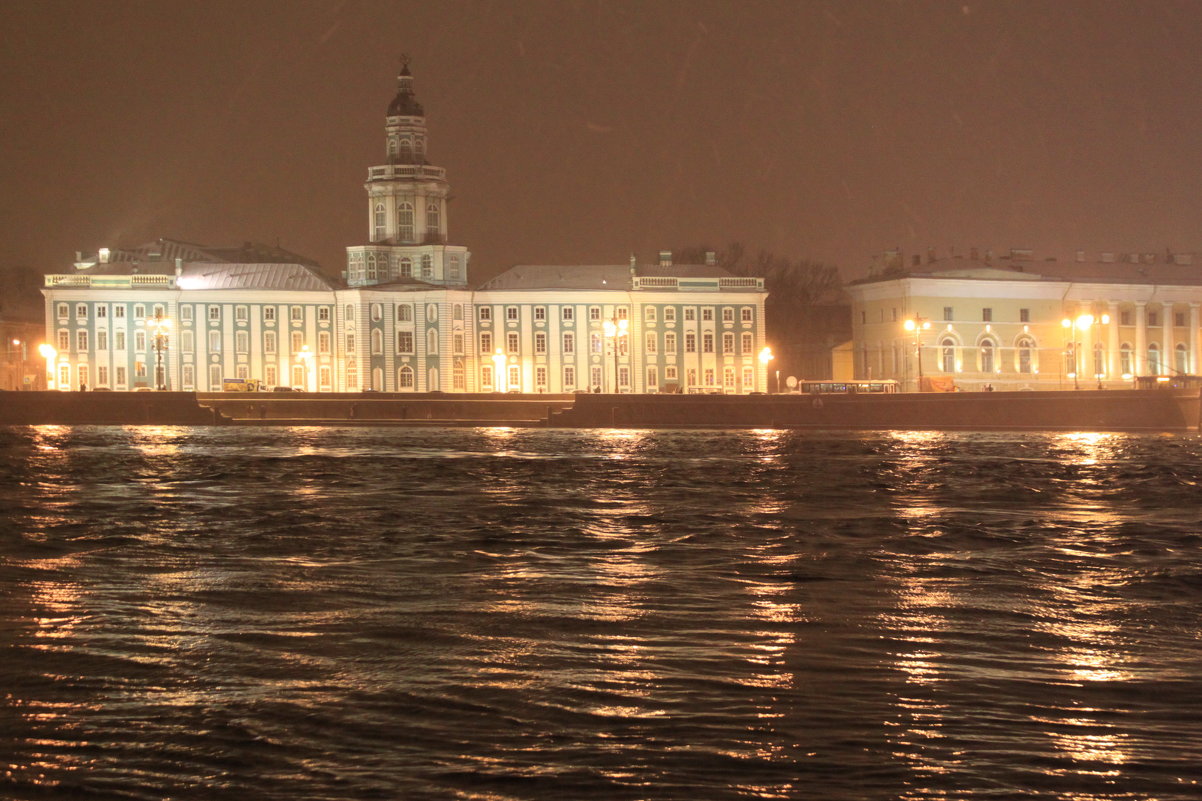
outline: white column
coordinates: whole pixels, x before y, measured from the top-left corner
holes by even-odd
[[[1136,334],[1132,365],[1133,374],[1137,376],[1144,373],[1147,351],[1147,337],[1146,302],[1139,301],[1135,303],[1136,321]]]
[[[1110,320],[1108,327],[1108,346],[1106,362],[1107,379],[1112,380],[1120,375],[1118,359],[1120,346],[1119,331],[1119,310],[1117,302],[1109,302],[1108,309]]]
[[[1199,346],[1199,331],[1200,317],[1199,313],[1200,303],[1189,303],[1190,312],[1189,331],[1187,343],[1188,351],[1188,367],[1190,374],[1194,375],[1198,374],[1199,368],[1198,350]]]
[[[1172,304],[1166,302],[1162,307],[1162,327],[1163,325],[1161,368],[1161,375],[1172,375],[1175,367],[1175,352],[1173,344],[1174,316]]]

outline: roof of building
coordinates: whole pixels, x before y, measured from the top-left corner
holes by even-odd
[[[518,265],[481,284],[479,290],[543,290],[566,289],[601,290],[626,290],[631,288],[631,268],[629,264],[610,265]],[[671,265],[652,264],[635,266],[635,275],[642,277],[716,278],[732,277],[728,271],[716,265]]]
[[[336,287],[335,283],[315,269],[303,264],[281,263],[221,263],[192,262],[184,264],[178,282],[181,289],[257,289],[280,290],[326,290]]]
[[[1106,254],[1090,259],[1078,256],[1071,259],[1047,258],[1039,260],[1027,255],[1018,256],[1010,255],[978,257],[956,256],[928,259],[918,264],[902,265],[899,259],[853,284],[868,283],[911,277],[970,280],[1026,280],[1062,282],[1167,285],[1202,285],[1202,265],[1194,265],[1192,254]]]
[[[177,258],[187,261],[202,261],[218,263],[293,263],[319,267],[317,262],[280,247],[247,241],[238,246],[212,246],[161,238],[152,242],[133,248],[113,248],[103,250],[108,265],[132,262],[143,263],[160,261],[171,263]],[[97,264],[88,271],[97,274],[101,274],[95,267],[101,267],[99,254],[85,259],[81,257],[76,261],[83,263],[90,261]],[[118,272],[104,274],[124,274]]]
[[[424,116],[424,109],[416,100],[412,85],[412,77],[407,63],[402,66],[401,71],[398,75],[398,90],[397,94],[391,103],[388,110],[388,116]]]

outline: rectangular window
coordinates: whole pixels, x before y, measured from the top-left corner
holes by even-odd
[[[414,351],[414,335],[412,331],[397,331],[397,352],[404,354],[412,354]]]
[[[695,321],[695,308],[684,308],[684,321],[688,322]]]
[[[462,354],[464,351],[464,338],[462,333],[454,333],[452,337],[453,351],[454,354]]]
[[[753,309],[750,307],[743,307],[741,310],[741,322],[753,322]],[[894,309],[894,319],[896,319],[896,309]]]
[[[1030,310],[1027,308],[1020,308],[1019,312],[1020,316],[1020,322],[1026,323],[1030,322]]]
[[[493,348],[492,334],[489,332],[482,332],[480,336],[480,350],[481,354],[491,355]]]
[[[506,309],[506,319],[510,321],[515,321],[519,319],[518,307],[514,306],[507,306]]]
[[[574,334],[570,332],[563,333],[563,350],[564,354],[574,354]]]
[[[208,350],[211,352],[218,352],[221,348],[221,336],[219,331],[215,330],[208,331]],[[140,339],[138,340],[136,350],[143,350]],[[136,333],[140,335],[141,331]]]
[[[119,305],[114,308],[114,316],[117,318],[125,318],[125,311],[126,311],[124,306]]]
[[[1175,325],[1178,327],[1183,327],[1186,325],[1185,318],[1185,314],[1179,312],[1174,314],[1175,320]]]
[[[235,349],[238,354],[246,354],[249,350],[249,336],[247,331],[235,331]]]
[[[536,321],[545,320],[546,318],[546,307],[542,306],[535,306],[534,309],[534,318]]]
[[[515,332],[511,332],[507,334],[507,348],[509,353],[517,353],[519,349],[519,335]]]
[[[114,332],[114,345],[116,350],[123,351],[126,349],[126,332],[123,330],[118,330]]]
[[[185,304],[178,307],[179,316],[181,321],[192,321],[193,317],[192,306]]]
[[[534,350],[536,354],[545,354],[547,349],[547,339],[546,332],[535,332],[534,345]]]
[[[278,371],[277,366],[273,365],[265,365],[264,379],[267,386],[272,387],[276,386],[278,383]]]
[[[277,336],[274,331],[264,332],[264,352],[268,354],[275,354],[277,350]]]
[[[734,310],[728,307],[722,309],[722,318],[723,322],[734,322]]]
[[[1156,312],[1147,312],[1147,326],[1151,327],[1155,327],[1159,325],[1159,321],[1158,316]]]
[[[590,369],[590,383],[594,390],[599,393],[602,389],[602,370],[600,366],[592,366]]]
[[[735,348],[735,337],[733,333],[725,332],[722,337],[722,352],[725,354],[730,355],[734,354]]]
[[[134,314],[135,318],[141,319],[146,316],[145,308],[145,304],[136,304],[134,307]]]
[[[481,306],[479,309],[479,320],[484,321],[491,321],[491,307],[485,306]]]
[[[180,344],[181,350],[185,353],[192,353],[194,350],[194,332],[190,330],[180,332]]]
[[[297,330],[291,333],[290,343],[291,345],[291,350],[294,354],[300,352],[303,348],[303,334]]]
[[[575,387],[575,366],[565,366],[563,371],[564,389],[570,389]]]
[[[707,332],[703,334],[703,353],[714,353],[714,337],[713,333]]]
[[[351,333],[347,333],[345,341],[345,348],[347,353],[354,353],[356,349],[356,345],[355,334]]]
[[[69,304],[65,303],[58,303],[57,306],[57,314],[58,318],[65,320],[69,315]]]
[[[146,351],[146,335],[144,331],[135,331],[135,349],[139,351]]]
[[[944,321],[949,322],[953,321],[953,307],[943,307],[943,317]]]
[[[595,331],[590,334],[590,351],[593,353],[598,354],[602,353],[603,345],[601,335]]]
[[[992,308],[982,308],[982,322],[991,322],[993,318],[992,317]]]
[[[303,321],[303,308],[298,305],[290,306],[290,319],[293,321]]]
[[[108,350],[108,344],[107,331],[101,329],[96,332],[96,344],[97,350]]]
[[[677,334],[673,332],[668,332],[664,334],[665,352],[670,355],[675,355],[677,352]]]
[[[266,321],[275,321],[276,317],[276,311],[275,307],[271,306],[263,307],[263,319]]]
[[[676,322],[676,311],[675,307],[668,307],[664,309],[664,313],[663,317],[665,322]]]
[[[599,321],[601,318],[601,308],[598,306],[591,306],[589,309],[589,319],[593,321]]]
[[[741,336],[741,350],[744,355],[750,354],[753,350],[753,335],[749,332],[744,332]]]
[[[318,308],[318,320],[327,322],[330,320],[331,312],[330,308],[327,306],[322,306]]]
[[[616,310],[616,315],[617,319],[622,320],[627,319],[627,307],[617,307]]]
[[[189,391],[195,390],[195,367],[191,364],[182,365],[182,375],[183,389]],[[118,375],[122,374],[123,368],[117,368]]]
[[[647,331],[645,337],[645,352],[648,354],[655,354],[657,345],[656,334],[652,331]]]
[[[318,352],[324,354],[330,353],[332,340],[330,332],[318,332]]]
[[[1128,326],[1132,324],[1132,316],[1130,311],[1120,311],[1120,324],[1124,326]],[[1123,371],[1126,372],[1131,372],[1129,371]]]
[[[678,378],[678,371],[676,366],[665,366],[665,381],[675,382]]]
[[[618,370],[618,382],[621,387],[628,387],[630,383],[630,372],[629,367],[625,365],[621,365]]]
[[[645,321],[651,323],[656,322],[657,318],[657,312],[656,307],[652,306],[647,306],[645,309]]]
[[[561,316],[564,321],[572,321],[574,318],[574,312],[573,307],[569,306],[563,306],[561,312]]]
[[[655,389],[658,385],[658,372],[656,367],[648,367],[646,371],[646,387],[648,391]]]
[[[537,366],[535,372],[535,382],[537,387],[545,389],[547,384],[547,368],[544,366]]]
[[[58,333],[58,350],[61,352],[65,352],[69,350],[70,346],[70,336],[68,331],[64,330],[60,330]]]
[[[212,321],[215,320],[220,320],[220,305],[208,305],[208,319]]]
[[[248,307],[241,305],[235,307],[235,322],[244,322],[248,321]]]
[[[82,319],[86,320],[88,316],[88,308],[86,304],[77,304],[76,311],[76,316],[78,319]]]
[[[77,331],[77,350],[82,352],[88,350],[88,332],[85,330]]]
[[[685,353],[696,353],[696,334],[690,332],[685,334]]]
[[[96,318],[101,319],[107,318],[107,305],[99,305],[96,309]]]

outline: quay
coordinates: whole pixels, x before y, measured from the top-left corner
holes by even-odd
[[[1198,388],[1177,389],[800,395],[546,394],[333,393],[56,392],[0,392],[0,425],[199,425],[506,426],[582,428],[746,428],[885,430],[1197,431],[1202,410]]]

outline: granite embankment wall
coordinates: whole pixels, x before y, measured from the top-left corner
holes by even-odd
[[[15,425],[59,424],[64,425],[202,425],[223,423],[214,410],[201,408],[194,392],[103,392],[47,391],[25,392],[0,392],[0,424]]]
[[[552,416],[551,426],[580,427],[738,426],[742,427],[840,429],[1105,430],[1196,430],[1199,423],[1199,394],[1197,390],[1083,390],[1079,391],[866,394],[808,396],[798,395],[737,396],[707,395],[579,396],[573,408]]]
[[[1177,431],[1198,429],[1200,410],[1198,390],[1054,391],[1050,392],[930,393],[884,395],[762,396],[684,395],[537,395],[373,393],[318,393],[48,392],[0,392],[0,424],[127,425],[503,425],[570,427],[724,427],[842,429],[1078,430]]]

